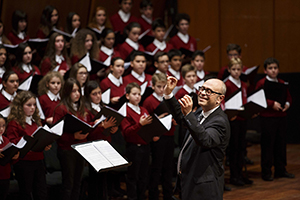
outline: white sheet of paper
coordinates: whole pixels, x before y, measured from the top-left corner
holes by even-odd
[[[33,77],[34,76],[31,76],[26,80],[20,85],[19,85],[18,89],[26,91],[28,91],[30,87]]]
[[[110,103],[110,99],[111,89],[110,88],[108,89],[104,92],[102,94],[102,102],[105,104],[109,104]]]
[[[172,115],[170,114],[168,115],[163,118],[159,118],[160,122],[165,126],[168,131],[171,129],[172,123]]]
[[[127,103],[124,103],[120,109],[117,111],[120,113],[125,117],[127,116],[127,112],[126,107],[127,109]]]
[[[39,101],[37,97],[36,98],[36,105],[39,111],[40,119],[45,120],[45,116],[43,112],[42,108]]]
[[[148,83],[148,81],[144,82],[140,87],[141,87],[141,95],[143,95],[147,87]]]
[[[1,111],[0,113],[3,117],[7,118],[10,113],[11,108],[9,107],[7,107],[7,108]]]
[[[239,92],[234,96],[225,102],[225,109],[234,109],[236,110],[241,109],[239,108],[243,105],[242,100],[242,93],[241,91]]]
[[[267,104],[264,90],[262,89],[260,89],[260,90],[248,97],[247,100],[249,102],[251,101],[263,107],[263,108],[267,108]]]
[[[92,68],[91,65],[90,59],[88,55],[86,54],[84,58],[80,60],[80,62],[79,63],[83,65],[87,68],[87,71],[90,72]]]

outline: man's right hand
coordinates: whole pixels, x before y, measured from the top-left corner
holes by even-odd
[[[164,88],[164,94],[167,95],[171,94],[174,89],[176,86],[178,81],[175,77],[171,76],[168,76],[167,79],[167,83],[165,87]]]

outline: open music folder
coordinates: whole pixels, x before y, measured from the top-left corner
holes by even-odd
[[[157,136],[159,137],[171,129],[172,123],[172,115],[170,114],[160,119],[158,117],[155,113],[153,116],[152,114],[152,123],[141,127],[139,131],[138,130],[138,134],[145,142],[150,143],[153,139],[153,137]]]
[[[76,150],[83,158],[92,165],[97,172],[109,171],[110,170],[122,167],[125,167],[130,165],[127,160],[124,159],[107,141],[101,140],[97,140],[99,141],[95,141],[73,145],[72,144],[72,148]]]
[[[16,144],[11,143],[9,142],[6,146],[2,148],[2,150],[1,154],[5,155],[4,156],[3,158],[0,158],[0,165],[4,166],[9,163],[12,159],[25,145],[27,143],[25,139],[22,137],[20,141]]]

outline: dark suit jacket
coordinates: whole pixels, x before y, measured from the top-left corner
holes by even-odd
[[[204,199],[211,199],[215,200],[219,199],[223,199],[224,175],[224,169],[222,164],[224,157],[226,148],[229,142],[230,132],[230,125],[227,117],[220,107],[218,108],[206,118],[201,125],[197,120],[202,111],[201,107],[194,113],[189,113],[186,117],[182,114],[180,106],[175,97],[168,100],[165,100],[174,118],[178,123],[182,120],[188,129],[187,134],[192,134],[193,139],[189,141],[182,154],[181,167],[181,174],[179,175],[181,190],[181,195],[183,200]]]

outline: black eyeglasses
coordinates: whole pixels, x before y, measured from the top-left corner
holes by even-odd
[[[216,94],[223,95],[221,93],[217,92],[214,91],[208,88],[206,88],[202,86],[199,87],[199,92],[201,92],[201,93],[205,91],[205,93],[208,97],[209,96],[214,93]]]

